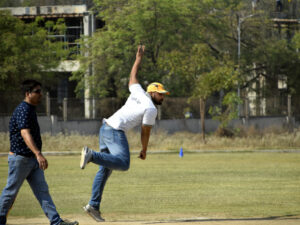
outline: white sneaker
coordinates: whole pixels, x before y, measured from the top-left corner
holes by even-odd
[[[102,222],[106,221],[101,217],[101,214],[99,210],[97,210],[90,205],[88,203],[87,205],[83,207],[84,211],[88,213],[92,218],[98,222]]]
[[[80,168],[83,169],[85,168],[86,164],[90,162],[92,158],[92,150],[91,150],[86,146],[84,147],[83,148],[81,154]]]

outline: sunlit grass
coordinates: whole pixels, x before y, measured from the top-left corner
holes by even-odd
[[[143,220],[163,220],[181,217],[244,218],[262,218],[274,216],[300,215],[300,154],[294,153],[218,153],[202,154],[190,153],[181,158],[176,154],[149,154],[147,160],[143,161],[137,158],[136,153],[131,156],[131,167],[129,171],[125,172],[114,171],[107,184],[104,194],[101,209],[104,217],[109,220],[122,220],[126,219]],[[73,214],[83,214],[82,208],[89,200],[92,182],[98,167],[93,164],[88,164],[85,170],[79,170],[79,156],[48,156],[49,168],[45,172],[52,196],[58,210],[62,215]],[[25,182],[18,196],[10,215],[15,216],[35,217],[43,214],[27,183]],[[5,186],[7,174],[7,168],[6,157],[0,157],[0,190]]]

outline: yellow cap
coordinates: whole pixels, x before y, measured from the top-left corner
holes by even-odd
[[[161,83],[155,82],[150,84],[149,84],[147,88],[147,92],[156,92],[169,95],[170,93],[164,89],[164,87]]]

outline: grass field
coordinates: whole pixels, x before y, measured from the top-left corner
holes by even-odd
[[[134,153],[131,158],[131,169],[126,172],[120,172],[114,171],[107,184],[104,194],[101,211],[106,219],[111,221],[130,220],[134,221],[141,220],[164,220],[180,218],[205,217],[212,218],[258,218],[279,217],[300,216],[300,153],[214,153],[202,154],[190,153],[181,158],[176,154],[149,154],[146,161],[139,160]],[[88,202],[93,178],[97,170],[97,166],[89,163],[85,170],[79,170],[79,156],[48,156],[49,167],[46,171],[46,178],[49,185],[51,194],[60,214],[65,215],[83,214],[82,206]],[[33,195],[27,183],[25,182],[9,215],[13,217],[26,217],[30,218],[44,215]],[[6,185],[7,169],[7,157],[0,157],[0,190]]]

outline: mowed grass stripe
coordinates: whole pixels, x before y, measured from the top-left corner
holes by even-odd
[[[300,215],[300,154],[294,153],[226,153],[196,154],[190,153],[181,158],[176,154],[152,154],[144,161],[138,159],[136,154],[131,156],[131,169],[126,172],[113,172],[105,188],[101,210],[107,219],[125,220],[131,218],[142,220],[146,218],[150,220],[162,219],[176,219],[179,215],[188,217],[235,218],[263,218],[277,216]],[[52,196],[60,214],[83,214],[82,207],[89,201],[93,179],[99,166],[90,163],[83,171],[79,169],[79,156],[48,156],[49,167],[45,172]],[[35,217],[43,214],[26,181],[18,196],[10,215],[15,216]],[[8,167],[6,157],[0,157],[0,186],[1,191],[6,183]]]

